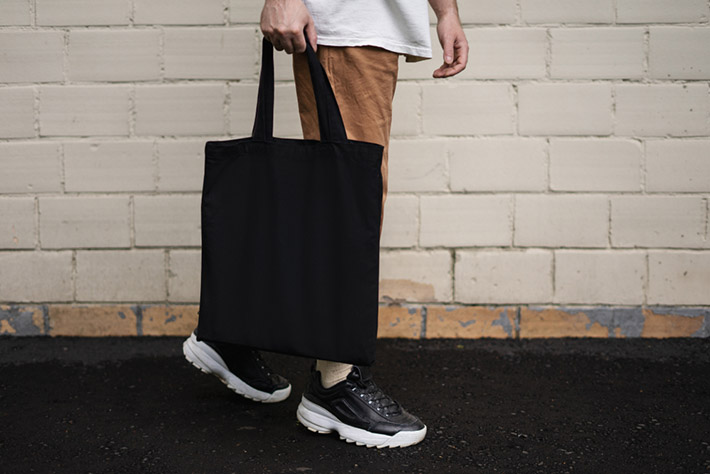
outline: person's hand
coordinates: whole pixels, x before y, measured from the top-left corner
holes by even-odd
[[[301,53],[306,50],[306,37],[304,37],[304,28],[314,50],[318,49],[316,43],[317,37],[313,19],[302,0],[266,0],[262,10],[260,26],[263,34],[274,46],[279,51],[285,50],[289,54],[296,52]]]
[[[440,43],[443,49],[444,64],[433,72],[433,77],[437,78],[450,77],[462,71],[467,66],[469,48],[468,43],[457,14],[449,14],[439,18],[437,24],[437,31]]]

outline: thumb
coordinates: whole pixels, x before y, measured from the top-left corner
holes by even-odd
[[[317,51],[317,34],[313,20],[310,16],[309,20],[306,26],[306,39],[312,46],[314,51]]]
[[[444,54],[444,62],[449,65],[453,63],[454,51],[454,47],[453,40],[449,39],[446,39],[443,46]]]

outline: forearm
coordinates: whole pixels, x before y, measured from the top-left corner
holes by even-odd
[[[428,0],[437,17],[439,20],[447,16],[452,14],[458,17],[458,9],[456,0]]]

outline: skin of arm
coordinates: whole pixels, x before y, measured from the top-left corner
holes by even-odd
[[[302,53],[306,48],[306,39],[303,32],[305,27],[306,35],[313,48],[317,50],[317,36],[315,26],[311,16],[302,0],[265,0],[261,15],[260,26],[263,34],[274,46],[279,51],[285,50],[289,55],[295,52]],[[456,0],[428,0],[437,17],[437,33],[444,52],[444,63],[433,72],[433,77],[438,78],[449,77],[459,73],[465,68],[467,63],[469,46],[460,22]]]
[[[444,52],[444,63],[437,69],[433,73],[433,77],[438,78],[449,77],[459,73],[466,67],[468,59],[469,46],[461,25],[456,0],[428,0],[437,17],[437,32],[439,40]]]

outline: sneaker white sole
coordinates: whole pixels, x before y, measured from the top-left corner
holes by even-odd
[[[206,344],[197,340],[194,332],[183,344],[183,352],[187,360],[198,369],[205,373],[214,375],[222,381],[229,388],[238,394],[246,398],[263,403],[273,403],[283,401],[290,395],[291,389],[291,384],[287,387],[271,393],[260,391],[250,386],[234,374],[230,372],[226,364],[216,351]]]
[[[426,437],[427,427],[417,431],[401,431],[393,435],[374,433],[342,423],[337,418],[324,408],[302,397],[297,410],[297,420],[311,431],[319,433],[326,434],[336,431],[342,440],[361,446],[383,448],[407,447],[418,443]]]

